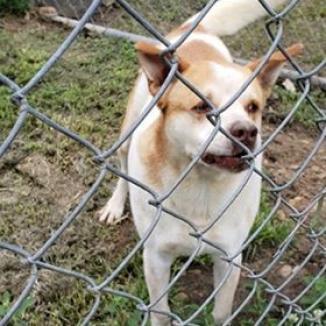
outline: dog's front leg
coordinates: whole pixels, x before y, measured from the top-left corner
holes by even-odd
[[[108,224],[113,224],[118,221],[121,220],[128,192],[128,183],[124,178],[119,178],[117,185],[114,191],[112,196],[103,208],[98,212],[100,222],[105,222]],[[121,169],[121,173],[127,174],[127,168],[128,147],[129,145],[127,141],[118,151],[118,156],[120,161]]]
[[[219,287],[227,275],[229,275],[227,279],[216,295],[215,300],[213,312],[213,316],[215,321],[217,325],[222,325],[231,314],[234,296],[236,290],[240,275],[240,269],[233,265],[223,260],[218,256],[213,257],[214,263],[214,284],[215,288]],[[234,259],[234,264],[241,264],[241,255]],[[229,273],[231,268],[231,273]]]
[[[166,289],[168,285],[170,277],[170,271],[173,260],[172,256],[165,253],[161,253],[157,248],[149,246],[144,248],[143,256],[144,262],[144,267],[145,277],[150,297],[150,304],[154,304]],[[151,313],[151,320],[152,326],[164,326],[171,325],[170,319],[167,315],[163,314],[155,313]],[[168,304],[168,296],[166,293],[152,308],[156,311],[169,312],[170,310]]]

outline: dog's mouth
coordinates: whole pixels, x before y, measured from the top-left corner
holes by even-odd
[[[207,165],[209,166],[222,168],[231,171],[235,172],[239,172],[244,170],[248,168],[249,166],[246,162],[242,157],[248,154],[247,153],[247,152],[243,150],[244,151],[240,151],[234,155],[218,155],[211,153],[207,152],[202,156],[201,161]]]

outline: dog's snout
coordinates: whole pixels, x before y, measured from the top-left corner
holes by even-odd
[[[238,121],[233,124],[230,128],[230,132],[232,136],[245,145],[251,150],[254,146],[256,142],[258,131],[257,127],[251,123],[250,122],[246,122]]]

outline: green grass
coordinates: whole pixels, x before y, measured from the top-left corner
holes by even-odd
[[[302,93],[299,91],[295,93],[291,93],[282,87],[275,87],[273,93],[271,97],[271,102],[274,101],[279,104],[273,105],[273,115],[275,119],[280,121],[284,119],[287,115],[293,108],[301,99]],[[305,98],[296,111],[292,119],[290,120],[290,124],[294,122],[296,123],[298,122],[308,129],[312,130],[316,125],[316,121],[322,117]],[[325,101],[325,92],[318,89],[313,89],[315,90],[309,94],[313,94],[313,99],[319,107],[319,108],[323,108]]]
[[[307,306],[307,307],[311,306],[325,293],[326,289],[326,279],[325,275],[321,275],[320,278],[315,281],[312,287],[306,295],[304,295],[300,301],[301,304]],[[325,300],[320,302],[320,303],[315,310],[318,309],[322,311],[326,311],[326,304]],[[312,276],[308,276],[304,278],[304,284],[307,286],[313,281],[314,277]]]
[[[266,248],[277,248],[286,238],[293,228],[294,224],[292,220],[288,219],[281,221],[276,213],[271,218],[262,228],[263,223],[265,221],[272,209],[272,205],[273,201],[269,197],[267,192],[263,191],[262,194],[259,212],[256,218],[253,226],[251,230],[250,235],[257,231],[261,226],[262,229],[255,238],[253,242],[249,244],[248,248],[245,250],[244,255],[245,259],[249,261],[258,255],[263,253]]]
[[[29,103],[46,115],[101,147],[106,147],[113,142],[117,135],[130,88],[137,73],[136,57],[132,44],[122,41],[80,36],[78,40],[46,77],[28,96]],[[52,228],[59,224],[64,213],[59,202],[63,200],[60,194],[45,193],[44,186],[38,184],[34,176],[27,176],[17,170],[10,173],[2,167],[0,189],[8,189],[9,184],[14,197],[8,199],[8,203],[3,199],[0,204],[2,215],[0,223],[0,238],[21,244],[30,249],[35,249],[41,245],[50,233]],[[16,155],[30,156],[41,155],[50,169],[50,173],[55,172],[52,178],[62,178],[61,182],[66,183],[72,174],[75,181],[71,183],[71,193],[80,192],[92,182],[96,172],[88,154],[78,145],[33,118],[29,117],[11,152],[15,159]],[[66,33],[62,29],[52,25],[45,29],[37,26],[27,29],[22,28],[19,33],[11,33],[3,29],[0,30],[1,47],[0,52],[0,71],[21,85],[25,84],[40,68],[64,38]],[[85,284],[51,273],[45,273],[42,283],[50,288],[41,288],[40,293],[32,293],[35,298],[34,303],[39,309],[26,307],[23,314],[19,313],[12,323],[19,326],[24,319],[30,325],[38,325],[48,323],[55,326],[65,322],[76,324],[82,315],[86,315],[91,305],[92,297],[84,290]],[[69,232],[76,232],[75,226],[68,231],[67,238],[47,254],[47,258],[49,262],[86,272],[95,275],[104,275],[127,252],[135,237],[130,237],[130,242],[115,259],[105,258],[108,254],[101,249],[111,242],[114,235],[95,222],[90,226],[88,217],[76,225],[80,233],[86,236],[75,250],[69,251]],[[126,300],[113,296],[107,296],[101,307],[104,314],[99,313],[95,318],[98,324],[106,322],[117,324],[117,315],[123,324],[130,319],[129,312],[134,309]],[[6,87],[0,85],[0,142],[4,139],[17,118],[18,110],[10,101],[10,93]],[[0,304],[2,311],[6,310],[13,297],[7,292]],[[137,291],[137,282],[129,282],[127,272],[122,279],[132,291]],[[37,230],[32,241],[28,240],[29,235],[23,231],[37,226]],[[111,192],[103,187],[100,191],[100,195],[105,200]],[[18,281],[19,285],[12,284],[15,290],[14,297],[22,285]],[[82,171],[76,164],[76,159],[83,160]],[[93,244],[89,243],[89,231],[94,237]],[[143,282],[138,282],[138,287],[146,291]],[[31,197],[28,190],[31,186],[35,190]],[[87,249],[98,253],[87,254]],[[5,277],[14,277],[10,271]],[[89,257],[95,256],[87,262],[85,255]],[[135,284],[135,290],[131,289],[131,284]],[[15,214],[15,221],[10,217]],[[66,285],[63,289],[60,282]]]
[[[6,13],[11,13],[20,15],[26,13],[30,6],[30,1],[28,0],[0,0],[0,12],[1,14]]]
[[[26,311],[33,306],[34,302],[34,299],[30,296],[28,296],[23,302],[22,304],[16,312],[12,320],[13,325],[14,324],[21,324],[21,322],[25,317]],[[4,317],[9,309],[11,308],[11,304],[13,300],[13,297],[9,291],[7,291],[0,295],[0,319]]]
[[[324,58],[326,48],[323,39],[323,33],[319,26],[325,16],[325,8],[323,0],[312,0],[302,2],[287,16],[283,24],[282,46],[289,46],[300,41],[305,47],[303,55],[296,59],[304,69],[310,69],[320,63]],[[249,60],[255,57],[259,57],[263,55],[271,44],[271,42],[265,30],[264,24],[250,25],[246,28],[242,30],[234,36],[226,37],[225,40],[233,51],[234,55]]]
[[[108,147],[114,140],[120,127],[122,115],[125,108],[131,85],[137,73],[136,56],[132,45],[123,41],[100,38],[84,38],[82,35],[73,47],[45,78],[28,96],[29,103],[56,122],[60,123],[100,147]],[[57,28],[52,32],[41,29],[27,30],[11,35],[4,30],[0,30],[0,39],[4,40],[3,45],[0,50],[0,66],[1,72],[14,80],[19,85],[25,84],[40,68],[63,39],[65,35],[61,29]],[[64,157],[68,151],[76,152],[78,145],[73,143],[61,135],[50,131],[49,127],[29,116],[23,128],[26,137],[23,146],[23,151],[27,154],[38,149],[40,154],[44,154],[53,158]],[[12,127],[18,115],[18,108],[13,105],[10,100],[10,93],[6,87],[0,86],[0,141],[2,141]]]
[[[113,127],[118,122],[126,103],[126,98],[136,74],[135,55],[132,45],[123,41],[100,38],[85,38],[81,36],[76,45],[68,52],[60,63],[53,68],[39,87],[33,91],[28,98],[32,106],[37,108],[55,118],[61,119],[69,113],[69,118],[73,116],[82,118],[83,114],[91,116],[96,120],[98,113],[103,113],[104,117]],[[35,74],[48,58],[50,54],[63,39],[64,35],[61,30],[57,29],[56,33],[49,33],[42,30],[26,31],[14,36],[14,40],[9,40],[10,35],[4,31],[0,31],[0,38],[4,40],[4,45],[0,51],[0,60],[2,73],[15,80],[17,84],[23,85]],[[12,105],[8,104],[7,90],[1,86],[1,91],[5,96],[1,98],[1,112],[5,112],[6,123],[13,123],[15,117],[12,113]],[[77,121],[73,127],[89,128],[87,121],[81,122]],[[20,43],[23,47],[13,46]],[[31,39],[24,43],[26,37]],[[92,52],[91,47],[97,51]]]
[[[245,317],[243,321],[241,321],[241,326],[250,326],[254,325],[257,320],[257,316],[258,317],[262,314],[263,314],[268,305],[269,301],[266,295],[265,289],[262,285],[258,284],[256,290],[255,294],[253,298],[250,302],[244,309],[244,313],[246,314],[246,319]],[[277,318],[269,316],[269,317],[265,319],[265,323],[267,320],[269,326],[274,326],[278,325],[279,321]],[[252,285],[247,283],[247,287],[246,285],[248,291],[252,290]]]
[[[6,164],[0,166],[0,190],[9,197],[1,196],[0,208],[2,215],[0,222],[0,239],[17,243],[31,250],[37,250],[62,221],[62,216],[73,207],[79,195],[85,192],[98,172],[89,155],[83,148],[30,116],[13,146]],[[66,127],[71,129],[102,148],[106,148],[116,139],[129,92],[137,72],[136,56],[132,44],[124,41],[81,35],[78,40],[63,58],[27,97],[31,105]],[[47,262],[86,273],[99,281],[107,273],[113,270],[136,242],[135,231],[129,223],[121,226],[127,230],[122,236],[120,226],[106,228],[93,221],[94,211],[101,206],[109,195],[112,176],[109,176],[95,198],[87,207],[85,212],[65,233],[46,256]],[[74,325],[87,314],[93,301],[92,295],[85,290],[87,284],[55,273],[42,271],[38,286],[12,321],[12,325]],[[66,32],[54,25],[43,27],[36,24],[26,28],[22,27],[15,33],[0,28],[0,71],[21,85],[25,84],[40,68],[65,37]],[[134,302],[124,298],[107,294],[103,298],[93,321],[97,325],[138,325],[141,317]],[[264,228],[245,253],[246,262],[250,265],[263,251],[280,245],[291,228],[291,222],[280,222],[276,216]],[[2,316],[23,287],[26,275],[11,268],[19,262],[13,257],[0,261],[1,269],[5,272],[0,277],[0,316]],[[137,255],[112,285],[116,289],[123,290],[147,300],[148,296],[143,276],[141,254]],[[10,93],[6,87],[0,85],[0,143],[5,138],[17,118],[18,110],[10,101]],[[171,293],[171,303],[174,310],[184,318],[188,317],[198,306],[179,294],[180,287],[176,287]],[[259,315],[267,300],[263,290],[259,289],[255,297],[255,302],[245,314],[253,319]],[[297,98],[277,86],[277,102],[282,104],[280,114],[284,114]],[[20,161],[20,156],[35,157],[41,169],[30,175],[14,161]],[[272,201],[263,193],[260,212],[252,232],[258,227],[271,209]],[[167,26],[183,18],[177,4],[164,14]],[[212,304],[195,321],[201,325],[213,325],[211,314]],[[299,112],[294,121],[311,125],[312,118],[308,107]],[[58,194],[46,183],[42,184],[42,170],[49,171],[49,178],[60,190]],[[212,264],[208,257],[201,257],[195,263],[202,267]],[[203,1],[196,1],[187,10],[199,7]],[[312,291],[305,300],[311,300],[316,296]],[[175,273],[181,264],[177,263],[174,268]]]

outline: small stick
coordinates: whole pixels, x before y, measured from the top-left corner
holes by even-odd
[[[143,36],[136,34],[123,31],[117,29],[109,28],[94,24],[90,23],[85,24],[85,29],[87,30],[106,37],[113,37],[126,39],[130,41],[135,43],[140,41],[144,41],[154,43],[159,43],[155,39]],[[59,16],[55,8],[53,7],[40,7],[39,12],[42,18],[56,22],[72,28],[76,26],[78,22],[78,20],[68,18]],[[280,77],[285,79],[287,78],[294,81],[300,78],[300,74],[293,70],[286,69],[282,69]],[[323,90],[326,90],[326,78],[317,76],[311,76],[311,84],[320,88]],[[244,64],[248,63],[248,61],[240,59],[236,59],[236,62],[240,64]]]

